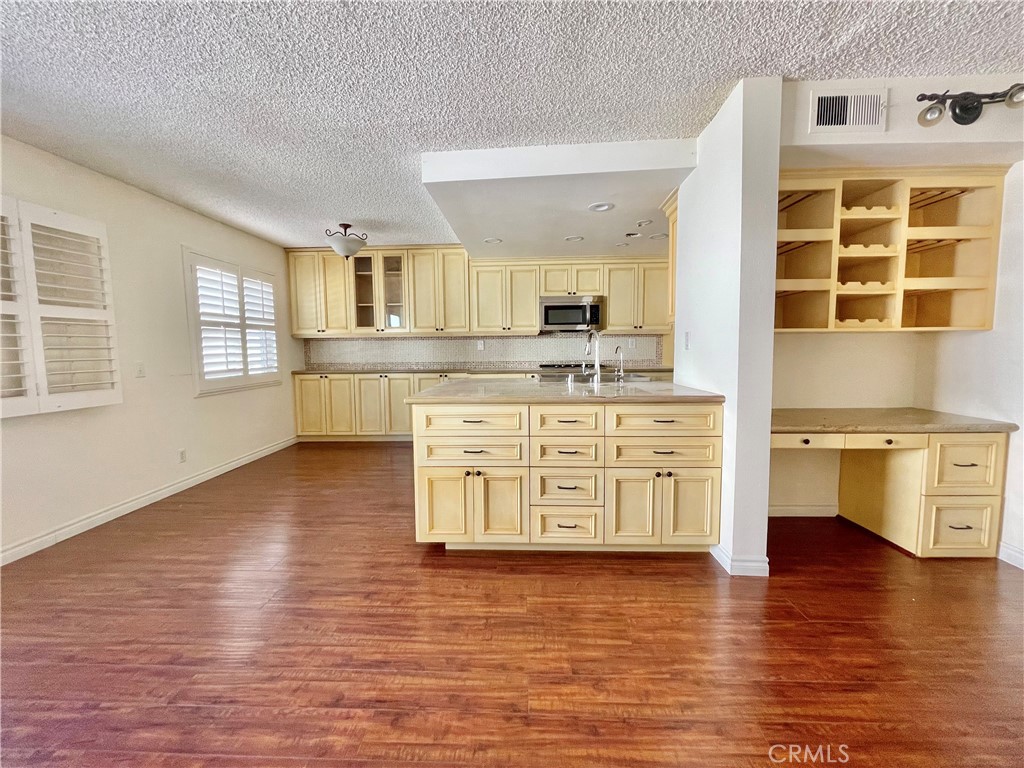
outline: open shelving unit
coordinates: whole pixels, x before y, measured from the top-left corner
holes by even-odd
[[[991,328],[1004,169],[976,169],[901,171],[802,172],[784,175],[779,184],[775,330],[782,332],[982,329]]]

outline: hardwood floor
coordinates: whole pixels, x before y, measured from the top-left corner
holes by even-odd
[[[832,763],[861,767],[1021,766],[1022,760],[1024,581],[1020,571],[997,561],[925,561],[911,559],[852,526],[833,520],[771,520],[771,579],[728,578],[708,555],[520,553],[453,553],[413,542],[411,448],[406,444],[306,444],[297,445],[7,566],[2,571],[2,745],[4,766],[184,767],[529,766],[533,768],[659,766],[717,768]],[[787,745],[809,746],[791,761]]]

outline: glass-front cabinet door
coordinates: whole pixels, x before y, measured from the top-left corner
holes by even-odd
[[[372,252],[365,252],[352,257],[353,265],[353,288],[354,292],[353,311],[353,330],[359,332],[375,332],[378,328],[376,314],[374,263],[376,259],[376,254]]]
[[[379,328],[385,332],[404,331],[408,329],[408,317],[405,299],[405,271],[406,253],[402,252],[384,252],[380,254],[381,300],[379,304]]]
[[[409,332],[409,316],[406,299],[406,265],[407,251],[397,251],[364,251],[352,257],[353,313],[352,332],[357,333]]]

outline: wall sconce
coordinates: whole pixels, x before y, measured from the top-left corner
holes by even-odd
[[[343,256],[347,259],[360,251],[367,241],[367,237],[366,233],[359,235],[354,232],[348,232],[352,225],[347,223],[341,223],[338,225],[341,231],[333,232],[329,229],[325,230],[327,236],[326,243],[338,254]]]
[[[941,94],[918,94],[917,101],[929,101],[933,102],[922,110],[917,118],[920,126],[929,127],[940,122],[946,111],[946,106],[948,101],[950,114],[954,122],[960,125],[968,125],[973,123],[980,117],[984,104],[1004,103],[1011,108],[1024,108],[1024,84],[1018,83],[1003,91],[984,94],[969,92],[951,94],[947,91]]]

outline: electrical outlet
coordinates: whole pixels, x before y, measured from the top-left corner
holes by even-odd
[[[187,454],[186,449],[178,449],[178,463],[185,463],[187,460]]]
[[[145,366],[143,362],[135,362],[135,378],[145,378],[146,374]]]
[[[627,343],[627,349],[636,349],[636,337],[629,337]]]
[[[690,331],[684,331],[684,350],[690,350]]]
[[[484,351],[485,349],[485,342],[482,338],[477,341],[477,351]]]

